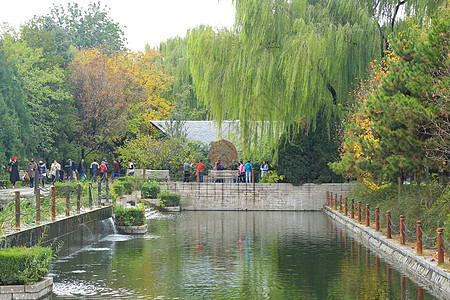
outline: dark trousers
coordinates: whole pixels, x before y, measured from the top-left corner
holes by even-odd
[[[189,182],[190,178],[190,171],[184,171],[184,182]]]

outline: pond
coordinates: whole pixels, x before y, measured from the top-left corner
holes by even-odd
[[[201,212],[197,211],[174,214],[155,214],[148,220],[149,226],[148,235],[137,237],[113,234],[67,257],[59,259],[54,263],[50,275],[54,277],[54,288],[53,299],[435,299],[431,295],[352,239],[349,234],[321,212]]]

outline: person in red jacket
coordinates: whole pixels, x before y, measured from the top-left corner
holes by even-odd
[[[117,160],[115,158],[114,163],[114,170],[112,178],[112,180],[113,182],[115,177],[120,177],[120,166]]]
[[[196,166],[196,170],[197,168],[199,182],[203,182],[203,174],[205,167],[205,166],[202,161],[201,159],[197,165]]]

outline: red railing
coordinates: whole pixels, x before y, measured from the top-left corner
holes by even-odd
[[[404,215],[400,215],[398,224],[394,223],[391,218],[391,211],[386,211],[386,218],[382,218],[379,211],[379,207],[376,207],[374,214],[370,210],[370,204],[366,204],[365,215],[365,226],[370,227],[373,222],[378,233],[382,228],[386,228],[386,238],[392,238],[392,233],[398,235],[401,244],[405,245],[407,240],[416,243],[416,252],[419,254],[423,253],[423,245],[428,249],[437,250],[438,254],[438,264],[444,263],[444,255],[450,258],[448,251],[450,248],[450,243],[443,237],[443,228],[437,228],[437,237],[432,238],[425,234],[422,229],[422,221],[416,221],[416,230],[411,230],[407,228]],[[354,219],[356,214],[357,223],[362,223],[362,218],[361,201],[357,201],[357,209],[355,212],[354,199],[351,199],[350,214],[350,218]],[[342,195],[339,196],[339,211],[337,208],[337,199],[338,195],[334,193],[334,203],[333,200],[333,193],[327,191],[326,198],[330,197],[328,203],[329,207],[342,213]],[[348,213],[347,202],[347,197],[344,197],[344,214],[346,217]],[[436,246],[430,246],[433,242]],[[376,217],[371,220],[371,216]],[[385,222],[386,226],[381,225]]]

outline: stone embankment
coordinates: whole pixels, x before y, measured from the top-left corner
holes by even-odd
[[[417,282],[431,291],[439,297],[443,299],[450,299],[450,274],[442,269],[438,268],[436,262],[429,261],[425,258],[414,254],[404,247],[394,244],[391,239],[386,238],[377,232],[372,228],[361,225],[354,220],[328,208],[323,206],[323,211],[338,223],[342,224],[353,233],[355,238],[361,243],[378,255],[382,257],[397,269],[406,274]]]

